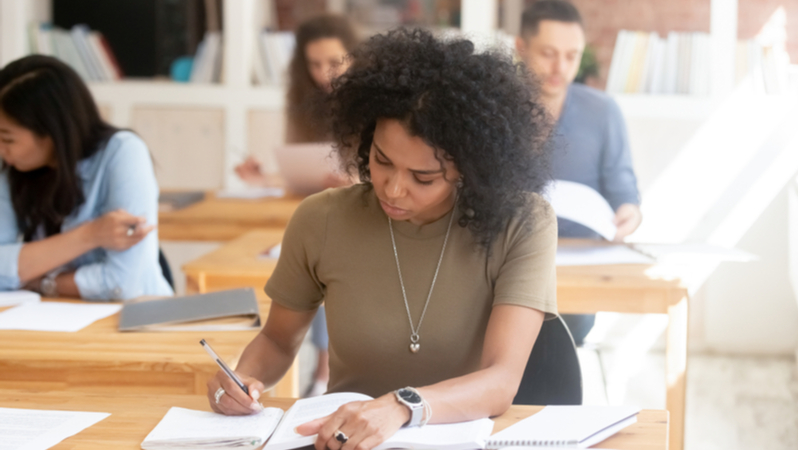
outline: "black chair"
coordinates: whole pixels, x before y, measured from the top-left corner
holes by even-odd
[[[174,281],[172,275],[172,273],[167,260],[162,250],[159,247],[159,264],[163,275],[166,280],[174,292]]]
[[[576,348],[572,337],[561,316],[552,319],[544,322],[528,361],[518,392],[514,399],[513,404],[531,405],[580,405],[582,401],[582,384],[581,371]]]

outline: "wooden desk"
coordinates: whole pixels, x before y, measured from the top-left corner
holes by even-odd
[[[559,312],[563,314],[585,314],[603,311],[625,313],[649,313],[664,314],[668,316],[666,359],[666,407],[671,416],[670,439],[670,449],[679,450],[683,448],[684,436],[688,327],[688,291],[680,278],[680,272],[666,266],[641,264],[624,265],[574,266],[562,266],[557,268],[557,289]],[[558,246],[587,246],[610,245],[595,241],[572,239],[561,239]]]
[[[219,199],[212,193],[207,193],[205,200],[179,210],[159,213],[159,239],[166,240],[227,241],[237,237],[255,228],[269,228],[284,229],[302,199],[298,197],[268,198],[251,200],[241,199]]]
[[[678,276],[666,274],[663,267],[643,264],[625,265],[577,266],[562,266],[557,269],[557,294],[560,313],[588,314],[603,311],[629,313],[650,313],[667,314],[669,318],[667,333],[666,366],[667,374],[667,409],[671,415],[670,441],[672,450],[682,449],[684,427],[688,322],[688,292]],[[187,285],[199,292],[207,292],[238,287],[252,286],[261,290],[274,269],[276,261],[257,257],[261,252],[280,241],[283,232],[272,230],[253,230],[224,245],[215,251],[187,264],[183,268],[187,278]],[[559,246],[588,246],[607,245],[597,241],[561,239]]]
[[[153,394],[206,394],[206,383],[219,368],[199,345],[199,340],[205,338],[222,358],[234,367],[244,347],[256,336],[257,331],[173,332],[121,332],[117,331],[119,314],[115,314],[74,333],[9,330],[0,330],[0,388],[18,388],[48,390],[73,390],[85,392]],[[297,371],[292,369],[273,390],[272,394],[282,396],[297,396]],[[262,321],[266,318],[267,306],[261,305]]]
[[[52,410],[64,410],[112,413],[109,417],[51,448],[59,450],[79,449],[83,450],[130,449],[140,449],[140,445],[149,432],[154,428],[172,406],[210,411],[206,396],[191,396],[161,395],[148,397],[114,394],[77,394],[73,392],[38,392],[14,390],[0,390],[0,407]],[[622,450],[666,450],[669,424],[668,412],[659,410],[645,410],[639,414],[637,423],[630,426],[594,447],[611,448]],[[541,410],[540,406],[513,406],[506,413],[496,418],[494,432],[498,432],[508,426]],[[286,398],[275,398],[262,401],[264,405],[287,409],[295,400]]]

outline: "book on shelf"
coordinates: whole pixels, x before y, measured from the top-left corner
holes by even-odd
[[[255,449],[266,443],[263,450],[286,450],[313,445],[317,435],[303,436],[296,433],[295,428],[303,423],[332,414],[341,406],[349,402],[371,400],[372,397],[356,393],[337,393],[299,400],[285,412],[278,408],[266,408],[261,412],[248,416],[225,416],[209,412],[196,411],[180,408],[171,408],[165,416],[143,441],[141,447],[146,450],[178,448],[230,448]],[[378,450],[398,448],[421,448],[445,450],[463,450],[483,448],[492,431],[493,423],[489,418],[460,423],[404,428],[373,450]]]
[[[222,50],[222,37],[220,31],[208,31],[200,43],[197,48],[192,67],[190,78],[190,82],[195,83],[219,83],[221,80]]]
[[[86,25],[77,25],[67,30],[44,23],[33,23],[29,26],[30,52],[56,57],[69,65],[86,81],[111,81],[118,80],[123,76],[111,48],[101,33],[90,30]]]
[[[737,41],[736,52],[736,84],[747,83],[751,91],[764,94],[781,94],[789,92],[789,70],[790,60],[788,54],[783,46],[775,45],[764,45],[754,39]]]
[[[274,32],[265,30],[258,34],[257,43],[258,57],[254,59],[254,70],[256,81],[260,84],[284,84],[287,80],[287,71],[292,58],[295,46],[295,37],[293,33],[289,32]]]
[[[710,36],[706,33],[669,32],[666,38],[662,38],[654,32],[619,30],[613,51],[606,90],[610,93],[651,94],[688,94],[701,96],[710,94]]]

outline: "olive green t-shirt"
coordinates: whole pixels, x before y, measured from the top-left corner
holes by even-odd
[[[531,220],[525,217],[513,219],[496,239],[490,254],[475,243],[472,233],[454,220],[433,292],[419,334],[419,351],[413,354],[409,349],[411,330],[403,298],[391,240],[388,219],[368,184],[349,187],[329,190],[306,198],[296,211],[287,227],[278,264],[265,289],[274,302],[294,310],[312,310],[325,303],[329,337],[330,367],[329,392],[359,392],[376,397],[405,386],[420,387],[476,371],[479,367],[484,337],[493,304],[510,304],[537,309],[550,315],[557,313],[555,256],[557,241],[556,218],[550,205],[535,193]],[[450,218],[448,214],[435,222],[422,226],[394,221],[393,225],[400,266],[414,326],[418,324],[433,278]]]

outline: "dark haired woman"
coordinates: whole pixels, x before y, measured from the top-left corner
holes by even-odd
[[[103,121],[88,89],[73,70],[55,58],[33,55],[14,61],[0,70],[0,206],[0,290],[34,289],[49,297],[77,297],[93,300],[123,300],[144,295],[172,295],[172,290],[162,274],[158,261],[158,244],[156,231],[158,190],[148,149],[134,133],[118,130]]]
[[[295,143],[327,142],[332,139],[330,128],[330,109],[326,99],[330,94],[332,80],[346,71],[349,62],[347,56],[355,47],[358,42],[357,36],[350,22],[343,16],[324,14],[301,23],[296,32],[296,45],[289,68],[289,85],[286,100],[286,128],[285,141],[290,144]],[[235,169],[237,173],[248,184],[262,186],[279,185],[279,181],[263,173],[258,162],[253,157],[249,157]],[[342,185],[342,181],[332,180],[332,184]]]
[[[291,364],[316,308],[325,301],[330,338],[331,392],[354,391],[372,395],[376,400],[347,404],[328,417],[298,427],[299,434],[318,434],[316,448],[373,448],[402,427],[461,421],[501,414],[509,407],[516,393],[531,350],[546,315],[556,314],[555,283],[556,219],[550,206],[537,194],[548,181],[545,145],[551,129],[543,107],[534,102],[523,72],[505,55],[475,52],[471,41],[437,41],[428,32],[399,30],[374,37],[353,52],[353,64],[333,89],[334,133],[342,159],[357,169],[364,183],[311,196],[300,205],[286,230],[281,258],[265,289],[274,302],[264,329],[245,349],[236,370],[254,395],[249,397],[221,372],[209,382],[208,398],[213,409],[228,414],[246,414],[258,408],[254,401],[261,390],[276,383]]]

